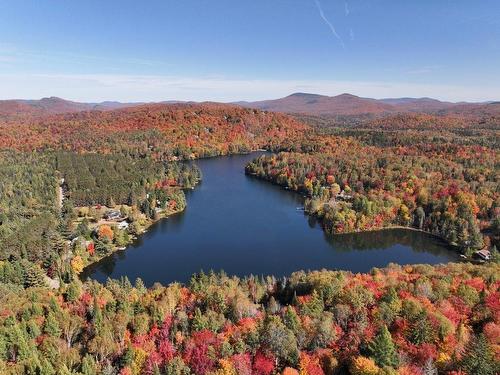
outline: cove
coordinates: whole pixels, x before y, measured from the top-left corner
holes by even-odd
[[[318,222],[296,208],[303,206],[303,196],[244,174],[244,167],[250,161],[262,153],[258,153],[196,160],[203,174],[203,182],[193,190],[186,191],[187,207],[184,212],[159,221],[125,250],[117,252],[86,268],[81,275],[82,279],[90,278],[103,282],[108,278],[119,278],[126,275],[132,282],[139,277],[149,286],[156,282],[167,284],[174,281],[187,282],[192,274],[204,270],[224,271],[231,275],[267,275],[284,276],[298,270],[339,269],[365,273],[374,267],[383,267],[390,263],[407,264],[427,263],[436,264],[457,260],[458,256],[443,241],[425,233],[401,229],[392,229],[380,231],[329,236],[323,232]]]

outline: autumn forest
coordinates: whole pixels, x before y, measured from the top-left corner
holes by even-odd
[[[444,111],[415,110],[340,114],[288,113],[262,110],[248,103],[243,106],[213,103],[139,104],[123,108],[77,108],[53,98],[53,110],[10,101],[0,102],[0,374],[169,374],[246,374],[369,374],[497,374],[500,368],[500,208],[499,139],[500,113],[497,105],[448,109]],[[245,174],[305,196],[304,213],[318,220],[326,236],[396,228],[427,232],[443,240],[463,261],[444,265],[392,265],[363,274],[339,270],[299,271],[283,278],[270,275],[240,277],[207,271],[192,275],[190,282],[145,287],[142,280],[109,280],[104,284],[78,277],[85,267],[129,245],[154,223],[186,209],[185,189],[196,189],[203,178],[195,159],[251,152],[257,150],[270,151],[247,164]],[[478,250],[490,254],[487,262],[478,255]]]

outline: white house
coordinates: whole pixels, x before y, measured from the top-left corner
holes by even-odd
[[[117,226],[119,230],[120,229],[127,229],[129,227],[129,223],[126,221],[121,221],[123,222],[119,222]]]

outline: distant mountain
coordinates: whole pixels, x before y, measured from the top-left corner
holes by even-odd
[[[446,102],[440,101],[436,99],[423,97],[425,98],[395,98],[381,99],[380,101],[391,105],[395,107],[400,111],[423,112],[435,112],[447,109],[457,104],[456,103]]]
[[[394,111],[393,106],[374,99],[363,98],[348,94],[343,94],[332,97],[314,94],[302,93],[295,93],[284,98],[273,100],[269,100],[253,102],[240,102],[236,104],[248,107],[271,111],[291,113],[322,115],[357,115],[370,113],[371,114],[380,114]]]
[[[241,106],[270,111],[300,114],[315,115],[346,116],[369,115],[379,116],[400,113],[413,112],[435,114],[465,114],[480,113],[499,114],[498,107],[495,103],[455,103],[440,101],[436,99],[428,98],[394,98],[378,99],[364,98],[349,94],[343,94],[336,96],[328,96],[304,93],[296,93],[280,99],[251,102],[241,102],[233,103]]]
[[[21,99],[5,100],[0,100],[0,117],[31,116],[40,116],[53,114],[70,113],[95,110],[110,110],[133,106],[137,105],[142,103],[123,103],[112,101],[107,101],[99,103],[83,103],[70,101],[56,97],[51,97],[38,100],[25,100]]]
[[[94,107],[89,110],[110,110],[123,108],[140,105],[145,104],[144,102],[125,103],[114,101],[103,101],[105,102],[95,103],[89,103],[87,104]]]
[[[477,116],[483,117],[500,115],[500,102],[470,103],[463,102],[459,103],[445,102],[430,98],[393,98],[379,99],[365,98],[346,93],[336,96],[328,96],[306,93],[295,93],[280,99],[250,102],[242,101],[231,104],[243,107],[275,112],[281,112],[302,115],[323,116],[358,117],[384,117],[401,113],[423,113],[437,115]],[[36,118],[42,116],[90,111],[106,111],[153,103],[123,103],[115,101],[106,101],[98,103],[84,103],[71,101],[55,97],[50,97],[37,100],[25,100],[17,99],[0,101],[0,119]],[[171,100],[162,102],[158,104],[195,104],[195,102],[186,102]]]

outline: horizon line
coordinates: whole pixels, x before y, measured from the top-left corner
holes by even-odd
[[[0,74],[1,85],[0,90],[0,99],[9,100],[38,100],[28,98],[41,98],[54,96],[77,102],[96,103],[107,101],[116,101],[121,103],[136,102],[158,102],[170,100],[203,102],[208,101],[227,103],[242,101],[258,101],[285,97],[293,93],[307,92],[330,97],[333,93],[348,93],[364,98],[382,99],[395,98],[432,98],[437,100],[455,103],[466,102],[482,102],[499,101],[500,91],[497,87],[480,85],[479,86],[414,82],[360,81],[317,79],[265,79],[233,78],[216,76],[194,77],[156,75],[64,74]]]

